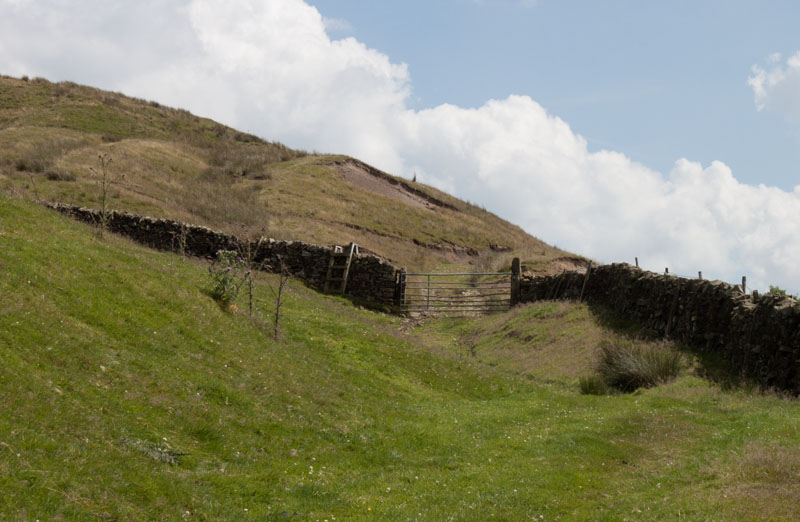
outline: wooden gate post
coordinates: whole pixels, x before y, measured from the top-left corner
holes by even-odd
[[[515,257],[512,262],[511,271],[511,281],[510,304],[511,307],[519,304],[521,295],[520,280],[521,271],[519,258]]]
[[[394,304],[398,310],[402,308],[405,298],[406,276],[406,270],[403,266],[396,274],[395,288],[394,297]]]
[[[431,275],[427,273],[427,291],[426,306],[426,310],[430,310],[431,287]]]
[[[592,261],[589,261],[589,262],[582,287],[579,299],[579,303],[583,301],[584,294],[590,274],[592,267]]]

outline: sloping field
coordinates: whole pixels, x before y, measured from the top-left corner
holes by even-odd
[[[206,294],[206,264],[146,249],[66,219],[36,205],[0,195],[0,520],[593,520],[790,520],[800,515],[799,430],[796,401],[738,391],[725,391],[689,373],[665,386],[628,395],[586,396],[578,393],[576,378],[591,367],[591,350],[601,336],[617,336],[588,308],[561,303],[540,303],[492,317],[416,322],[355,309],[345,300],[320,295],[294,282],[289,287],[279,341],[271,338],[272,275],[258,280],[255,318],[220,307]]]
[[[546,270],[554,259],[566,255],[487,211],[426,186],[383,173],[356,160],[342,156],[310,154],[267,141],[177,109],[67,82],[53,83],[40,79],[26,81],[0,76],[0,188],[36,199],[95,207],[102,206],[100,154],[110,159],[106,203],[110,208],[189,222],[232,233],[250,235],[265,234],[278,239],[302,240],[319,244],[346,244],[352,241],[398,263],[419,270],[449,264],[488,268],[507,268],[515,255],[522,257],[531,269]]]

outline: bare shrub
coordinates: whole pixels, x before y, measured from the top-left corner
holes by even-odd
[[[46,170],[45,174],[48,180],[55,181],[76,181],[76,176],[72,173],[62,169],[54,168]]]
[[[39,158],[32,158],[28,157],[26,158],[19,158],[15,163],[15,167],[17,171],[24,172],[33,172],[40,173],[44,171],[47,166],[46,162]]]
[[[49,171],[58,160],[70,151],[85,146],[88,142],[87,138],[83,137],[81,138],[54,138],[36,142],[31,150],[24,152],[14,163],[16,170],[22,172],[33,172],[40,173]]]
[[[255,240],[248,234],[246,225],[243,224],[241,236],[244,239],[238,245],[239,257],[244,268],[244,279],[247,285],[248,293],[248,306],[249,316],[253,317],[255,293],[255,270],[262,270],[266,267],[267,257],[258,262],[256,260],[263,244],[265,238],[262,236],[266,229],[262,228],[257,240]]]

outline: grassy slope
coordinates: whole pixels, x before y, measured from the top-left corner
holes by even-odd
[[[690,520],[792,519],[798,516],[800,485],[796,401],[722,391],[691,375],[670,385],[632,395],[604,397],[578,395],[575,379],[590,361],[586,348],[601,334],[591,313],[582,306],[542,303],[484,319],[432,321],[415,328],[399,319],[354,309],[348,303],[293,284],[287,298],[282,340],[274,343],[261,323],[221,310],[203,293],[205,265],[152,252],[117,238],[98,239],[93,230],[31,204],[0,196],[0,491],[0,519],[323,520],[476,520],[495,519]],[[542,379],[535,358],[511,372],[516,350],[541,351],[540,363],[553,371]],[[268,275],[261,282],[260,316],[268,318]],[[186,453],[176,464],[167,463],[169,452]]]
[[[235,233],[259,233],[263,228],[274,237],[327,244],[353,241],[411,268],[428,268],[445,263],[461,264],[471,261],[483,268],[506,268],[514,254],[492,254],[489,242],[511,247],[533,267],[546,267],[550,260],[565,254],[524,233],[521,229],[477,207],[418,183],[416,187],[460,209],[423,209],[360,189],[344,180],[330,164],[344,157],[306,154],[262,140],[189,113],[112,93],[64,82],[56,84],[41,80],[24,81],[0,76],[0,185],[33,197],[97,207],[101,204],[96,176],[89,169],[98,167],[98,154],[107,154],[113,159],[110,170],[113,179],[110,207],[187,221]],[[480,258],[472,259],[417,247],[413,241],[473,248],[484,253]],[[355,224],[370,231],[355,230],[341,223]]]

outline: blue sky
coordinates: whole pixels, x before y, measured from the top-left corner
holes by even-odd
[[[390,2],[342,0],[95,0],[0,0],[0,73],[70,80],[176,106],[299,149],[352,155],[394,174],[417,179],[484,206],[547,242],[602,262],[638,260],[650,270],[692,275],[701,270],[706,278],[738,282],[744,274],[756,289],[775,284],[800,294],[800,168],[800,3],[784,1],[675,1],[455,0]]]
[[[311,0],[324,16],[343,22],[330,31],[334,37],[352,36],[408,65],[413,81],[412,105],[417,109],[449,103],[464,107],[478,107],[489,99],[524,93],[570,124],[574,131],[588,139],[590,150],[613,149],[656,170],[668,172],[682,156],[706,164],[714,160],[724,161],[741,181],[752,184],[765,183],[789,190],[800,182],[800,125],[789,123],[783,115],[756,110],[747,80],[752,65],[761,64],[776,51],[788,56],[800,49],[800,3],[789,1],[610,1],[540,0],[530,3],[511,0],[365,1],[353,0]]]

